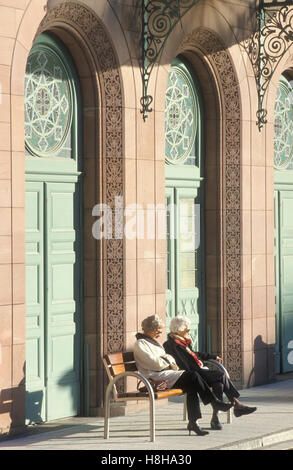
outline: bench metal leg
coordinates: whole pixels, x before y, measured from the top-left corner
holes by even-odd
[[[227,412],[227,424],[231,424],[232,422],[232,408],[230,408]]]
[[[109,439],[109,431],[110,411],[110,396],[112,387],[112,383],[109,383],[106,390],[105,399],[105,406],[104,425],[104,439]]]
[[[155,442],[155,403],[153,394],[150,393],[149,396],[150,415],[150,440],[151,442]]]
[[[110,399],[112,387],[115,382],[110,382],[107,387],[105,397],[105,403],[104,426],[104,439],[109,439],[109,434],[110,412]],[[150,441],[155,443],[155,403],[154,394],[152,389],[148,384],[149,391],[149,400],[150,422]]]

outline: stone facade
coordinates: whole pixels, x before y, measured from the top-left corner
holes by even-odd
[[[142,93],[140,62],[139,23],[135,20],[139,2],[132,0],[0,0],[0,75],[1,91],[0,114],[0,280],[0,433],[15,432],[24,426],[25,413],[25,240],[24,81],[27,57],[34,40],[41,32],[51,31],[63,41],[72,55],[80,80],[83,104],[84,218],[84,297],[83,308],[84,324],[83,341],[89,348],[90,415],[102,414],[105,380],[101,358],[103,354],[131,348],[143,317],[156,312],[165,317],[165,241],[158,238],[110,239],[99,242],[92,237],[93,208],[96,203],[104,203],[114,208],[116,196],[123,196],[123,205],[136,204],[146,210],[149,204],[165,204],[165,93],[170,64],[179,53],[191,62],[201,84],[206,112],[204,125],[208,136],[205,149],[206,204],[205,209],[206,317],[211,333],[213,351],[220,353],[233,379],[241,386],[265,383],[274,378],[275,322],[274,236],[274,173],[273,150],[275,96],[280,74],[293,66],[289,48],[284,52],[269,84],[264,104],[268,111],[266,124],[260,132],[255,124],[258,105],[257,85],[252,62],[244,46],[251,41],[255,31],[254,0],[201,0],[188,11],[169,34],[163,50],[150,78],[148,92],[153,96],[152,111],[144,122],[142,118],[140,100]]]

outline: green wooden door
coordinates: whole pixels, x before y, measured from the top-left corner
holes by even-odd
[[[204,283],[202,228],[203,201],[201,168],[202,154],[202,109],[199,89],[196,83],[196,79],[187,61],[182,58],[177,58],[172,65],[169,75],[166,93],[166,107],[165,114],[166,130],[165,134],[166,170],[167,240],[167,273],[166,298],[167,328],[172,317],[180,314],[188,317],[191,321],[191,335],[195,349],[203,348],[204,330]]]
[[[293,189],[288,191],[283,189],[275,192],[275,199],[277,207],[276,236],[276,249],[278,253],[276,267],[276,313],[277,335],[277,364],[279,372],[288,372],[293,370],[293,364],[291,351],[293,350],[293,216]]]
[[[274,159],[275,169],[274,173],[275,185],[275,272],[276,302],[276,370],[281,373],[293,371],[293,253],[293,141],[293,118],[292,93],[291,79],[285,76],[281,76],[277,93],[275,111],[275,120]]]
[[[78,121],[78,85],[73,65],[64,47],[54,36],[41,35],[35,43],[28,59],[25,87],[26,165],[26,305],[27,331],[26,354],[26,417],[28,423],[46,421],[79,414],[80,410],[81,335],[81,213],[80,207],[81,197],[81,174],[78,161],[80,136]]]

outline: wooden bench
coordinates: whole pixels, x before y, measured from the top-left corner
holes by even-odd
[[[182,389],[169,389],[162,391],[154,392],[149,382],[137,369],[133,352],[118,352],[120,353],[109,354],[104,356],[103,361],[109,379],[109,383],[106,389],[105,399],[104,432],[104,439],[109,439],[110,403],[111,393],[113,390],[113,397],[115,402],[123,402],[131,400],[149,400],[150,422],[150,441],[155,443],[155,400],[172,397],[185,394]],[[120,393],[117,391],[116,382],[120,379],[131,376],[143,382],[147,388],[148,392],[141,392],[137,390],[132,392],[126,392]],[[226,370],[218,361],[205,361],[214,367],[222,369],[228,375]],[[183,420],[186,420],[186,393],[184,399]],[[231,409],[227,413],[227,422],[231,424]]]

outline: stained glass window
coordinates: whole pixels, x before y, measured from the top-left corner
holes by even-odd
[[[293,96],[292,81],[288,79],[282,74],[277,91],[275,106],[274,131],[274,164],[276,169],[281,170],[293,170]]]
[[[197,98],[195,94],[193,81],[190,72],[184,64],[180,63],[181,65],[173,64],[169,74],[166,93],[165,122],[165,147],[166,159],[168,163],[190,165],[198,165],[198,159],[196,153],[196,147],[195,143],[198,130],[198,124],[197,109],[198,107]]]
[[[40,45],[32,50],[28,58],[25,81],[25,138],[27,154],[35,156],[61,156],[67,158],[72,157],[71,127],[72,117],[72,103],[70,87],[70,80],[66,68],[62,59],[56,52]]]

